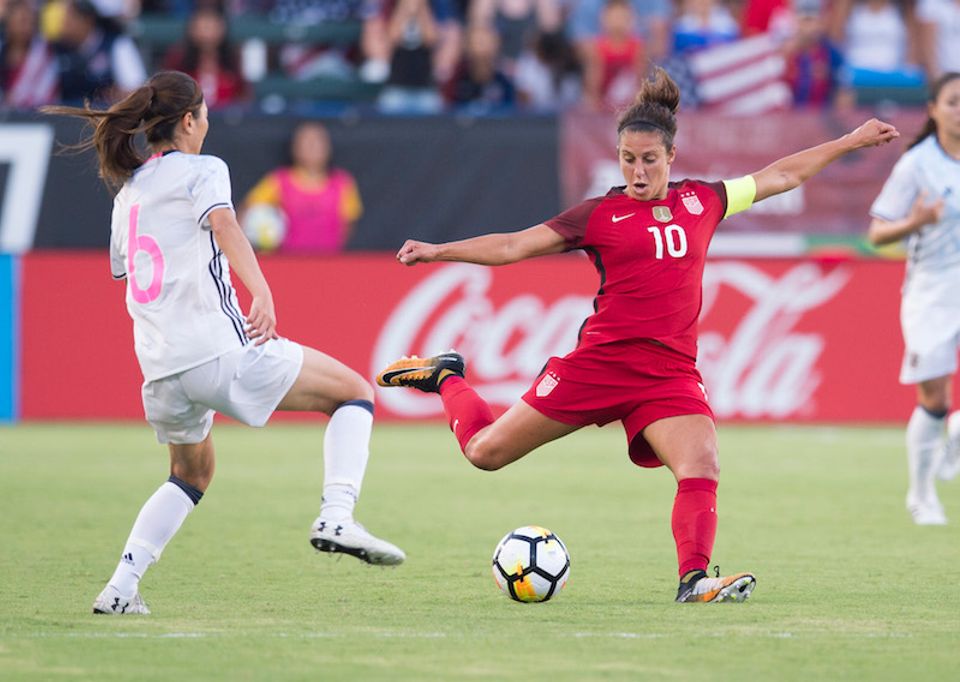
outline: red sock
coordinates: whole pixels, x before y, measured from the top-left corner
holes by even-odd
[[[458,376],[451,376],[443,381],[440,386],[440,394],[450,427],[464,452],[468,443],[476,433],[493,422],[494,418],[488,405],[464,379]]]
[[[690,478],[679,481],[672,514],[672,528],[677,548],[679,571],[681,578],[691,570],[707,570],[715,539],[717,524],[716,501],[717,481],[701,478]]]

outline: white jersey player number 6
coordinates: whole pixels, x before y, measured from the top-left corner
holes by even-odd
[[[646,229],[653,235],[656,250],[655,257],[658,259],[664,259],[664,247],[666,244],[666,250],[669,255],[674,258],[679,258],[683,256],[687,253],[687,240],[685,232],[681,226],[674,224],[670,224],[661,232],[659,226],[651,226]]]
[[[137,233],[138,228],[140,205],[135,203],[130,209],[129,222],[129,232],[127,262],[128,278],[131,294],[136,302],[143,304],[150,303],[159,297],[161,290],[164,267],[164,257],[157,241],[149,235],[141,235]],[[149,285],[145,288],[141,286],[136,276],[135,257],[138,252],[145,252],[150,257],[152,274]]]

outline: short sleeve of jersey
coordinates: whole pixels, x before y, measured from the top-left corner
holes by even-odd
[[[582,244],[590,216],[603,199],[602,197],[596,197],[585,201],[544,222],[544,224],[551,228],[565,239],[567,250],[578,249]]]
[[[227,165],[221,159],[211,156],[201,156],[195,167],[194,176],[188,185],[194,216],[198,224],[205,229],[209,228],[208,219],[210,212],[218,208],[233,208],[229,172]]]
[[[914,165],[911,156],[905,154],[895,165],[878,196],[873,203],[870,210],[870,215],[883,220],[892,221],[904,218],[909,212],[918,192],[918,185]]]

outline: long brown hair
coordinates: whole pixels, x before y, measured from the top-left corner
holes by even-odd
[[[679,107],[680,92],[678,87],[663,68],[655,67],[652,80],[645,80],[636,96],[633,104],[620,115],[617,128],[618,136],[625,131],[642,132],[659,132],[667,150],[672,148],[677,126],[675,115]]]
[[[928,98],[928,104],[931,105],[935,104],[943,88],[949,83],[956,79],[960,79],[960,72],[947,72],[940,77],[932,86]],[[929,114],[920,132],[917,136],[911,143],[908,148],[909,149],[919,144],[929,136],[937,133],[937,127],[936,122]]]
[[[137,145],[136,136],[143,132],[148,144],[155,147],[173,140],[177,125],[186,113],[198,115],[203,102],[202,92],[195,80],[188,75],[177,71],[164,71],[156,74],[142,86],[105,110],[95,110],[87,103],[83,107],[49,106],[40,108],[44,113],[67,115],[84,119],[94,128],[90,136],[70,148],[79,151],[96,148],[99,161],[99,175],[109,187],[118,188],[144,163],[144,155]]]

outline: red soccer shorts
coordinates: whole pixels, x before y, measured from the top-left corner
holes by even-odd
[[[620,419],[626,432],[631,460],[641,467],[657,467],[663,465],[641,433],[652,422],[669,417],[700,414],[716,420],[707,401],[701,376],[692,360],[658,344],[640,341],[578,348],[563,358],[551,357],[541,374],[521,399],[547,417],[566,424],[582,426],[593,424],[600,426]]]

